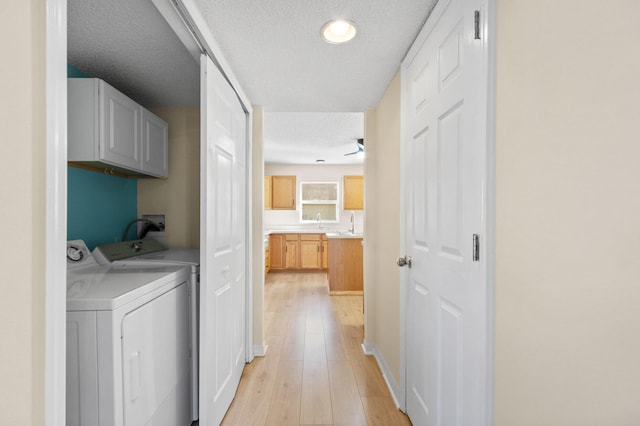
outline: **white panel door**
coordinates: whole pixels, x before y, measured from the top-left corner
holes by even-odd
[[[234,91],[208,57],[203,55],[201,61],[201,260],[200,315],[200,425],[219,425],[233,398],[244,366],[245,356],[245,246],[246,224],[245,220],[246,168],[245,153],[246,149],[245,114]]]
[[[100,81],[99,86],[101,92],[101,112],[100,129],[101,133],[100,142],[100,159],[112,163],[136,170],[142,170],[142,155],[141,151],[142,145],[141,138],[142,134],[140,125],[141,119],[142,107],[126,96],[103,81]]]
[[[425,27],[428,35],[421,46],[411,51],[403,65],[403,101],[405,197],[406,202],[405,231],[406,252],[413,262],[404,274],[407,292],[406,393],[407,412],[414,425],[484,425],[486,358],[486,295],[482,261],[473,260],[473,235],[483,236],[483,217],[484,147],[486,143],[486,128],[482,119],[486,106],[486,87],[484,81],[484,42],[475,38],[475,11],[480,9],[480,0],[440,0]]]

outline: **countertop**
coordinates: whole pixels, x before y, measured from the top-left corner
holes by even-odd
[[[331,239],[334,238],[344,239],[355,238],[363,238],[363,234],[361,233],[353,233],[342,231],[338,232],[327,232],[326,234],[327,238]]]
[[[342,231],[318,229],[310,229],[294,230],[290,229],[284,230],[272,229],[274,230],[268,230],[264,232],[265,236],[272,234],[326,234],[327,238],[363,238],[363,233],[359,232],[353,233],[353,234],[348,231]]]
[[[274,230],[270,230],[264,231],[265,235],[276,234],[323,234],[327,232],[323,229],[310,229],[294,230],[290,229],[284,230],[272,229]]]

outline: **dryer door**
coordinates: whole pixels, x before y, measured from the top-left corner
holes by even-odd
[[[189,346],[189,332],[188,283],[183,283],[126,315],[122,322],[122,348],[124,425],[169,424],[186,425],[191,423],[190,401]]]

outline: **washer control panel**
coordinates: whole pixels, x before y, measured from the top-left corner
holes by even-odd
[[[83,240],[71,240],[67,242],[67,249],[66,253],[67,263],[67,268],[71,268],[84,265],[88,263],[92,263],[93,261],[91,254],[88,248]]]
[[[111,264],[113,261],[125,259],[132,257],[161,251],[167,249],[159,242],[151,238],[147,238],[139,240],[134,240],[115,243],[104,244],[97,246],[93,253],[98,264],[105,265]]]

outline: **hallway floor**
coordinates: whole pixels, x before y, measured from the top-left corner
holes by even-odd
[[[236,396],[223,421],[222,425],[343,425],[347,426],[370,425],[412,425],[407,417],[396,409],[374,357],[364,355],[361,347],[363,331],[362,296],[329,296],[326,273],[278,273],[269,273],[265,285],[265,312],[264,317],[265,337],[268,348],[266,357],[257,357],[245,367]]]

